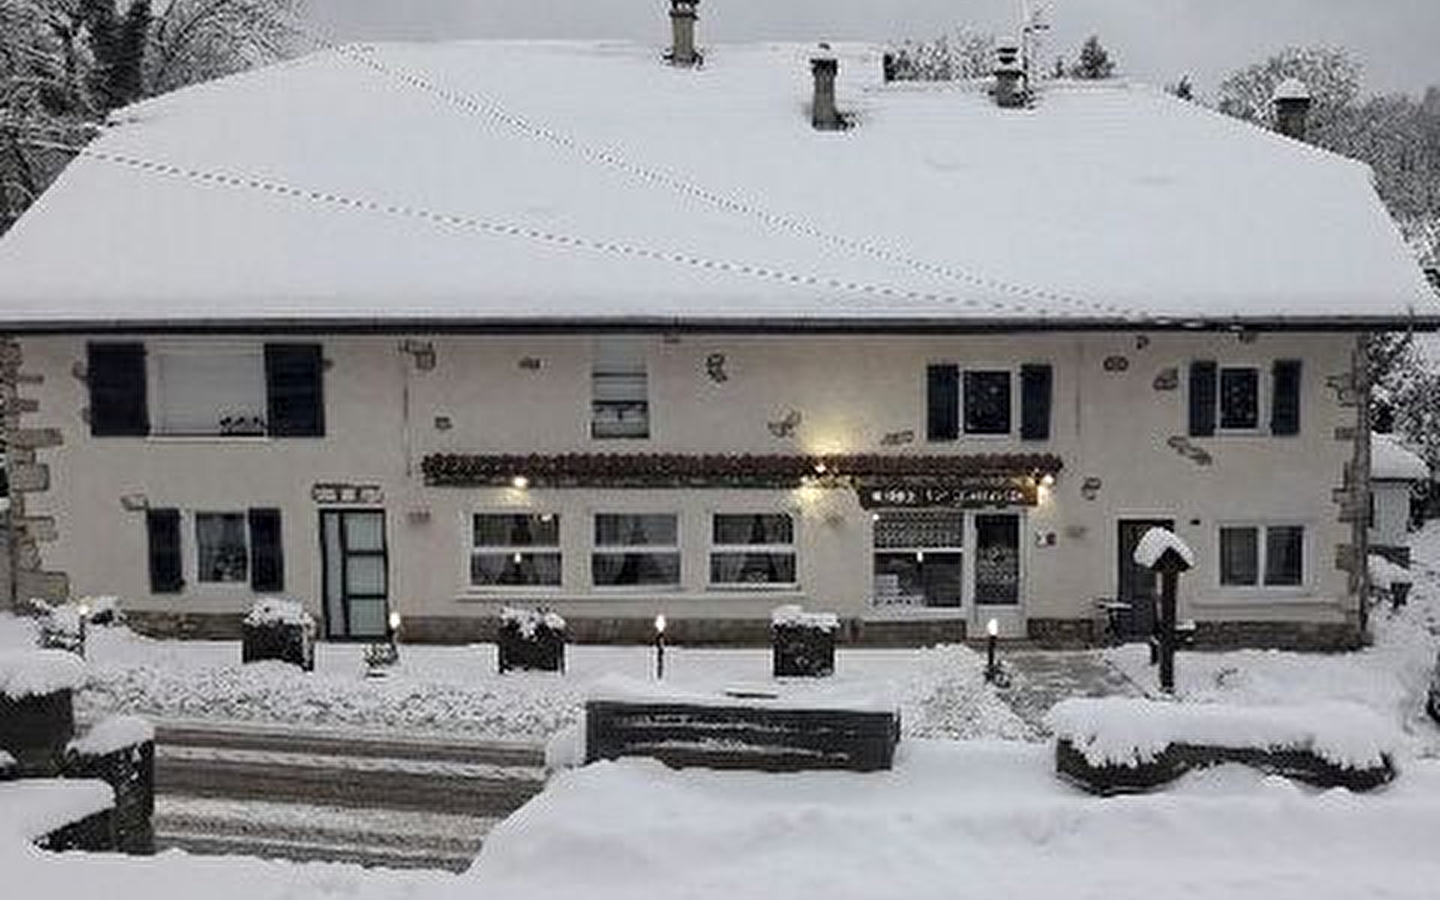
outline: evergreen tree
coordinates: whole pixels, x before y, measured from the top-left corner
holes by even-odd
[[[1193,87],[1188,75],[1181,77],[1179,82],[1171,86],[1167,87],[1167,91],[1178,98],[1189,101],[1194,101],[1194,96]]]
[[[1070,72],[1071,76],[1078,79],[1093,80],[1113,78],[1115,66],[1108,53],[1101,44],[1097,35],[1091,35],[1083,44],[1078,61]]]

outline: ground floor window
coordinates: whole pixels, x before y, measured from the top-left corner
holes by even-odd
[[[962,606],[969,595],[979,605],[1018,605],[1021,581],[1020,515],[1003,513],[977,513],[958,510],[899,510],[874,513],[873,599],[876,606],[951,608]]]
[[[1304,564],[1304,527],[1297,525],[1247,526],[1223,526],[1219,532],[1220,552],[1220,582],[1222,586],[1239,587],[1297,587],[1303,584]]]
[[[237,512],[198,512],[195,517],[195,524],[197,555],[197,580],[202,583],[245,583],[249,581],[249,549],[246,514]]]
[[[479,587],[510,586],[558,587],[561,583],[560,516],[550,513],[476,513],[472,522],[471,584]]]
[[[792,586],[797,583],[794,523],[791,515],[783,513],[739,514],[723,513],[712,516],[710,567],[710,584],[719,587],[752,586]]]
[[[681,580],[678,516],[672,513],[601,513],[594,516],[594,547],[591,564],[593,584],[598,587],[650,586],[679,587]]]
[[[896,511],[875,513],[874,522],[874,602],[878,606],[923,607],[960,607],[963,597],[965,515],[958,511]]]

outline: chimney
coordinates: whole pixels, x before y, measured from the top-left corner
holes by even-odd
[[[673,35],[672,46],[668,58],[673,65],[682,66],[694,66],[700,62],[701,58],[696,49],[695,38],[695,25],[698,17],[697,10],[700,0],[671,0],[670,15]]]
[[[1308,116],[1312,106],[1312,95],[1306,84],[1297,78],[1292,77],[1285,80],[1277,86],[1272,96],[1276,128],[1278,132],[1299,141],[1307,140]]]
[[[1024,70],[1020,60],[1020,48],[1013,44],[1001,44],[996,47],[996,67],[994,71],[995,81],[994,95],[997,105],[1003,108],[1017,108],[1025,106],[1028,98],[1024,85]]]
[[[830,51],[829,44],[821,43],[818,52],[811,58],[811,68],[814,79],[814,90],[812,108],[812,124],[815,129],[825,131],[840,130],[844,128],[844,122],[837,109],[835,89],[835,84],[838,73],[838,60]]]

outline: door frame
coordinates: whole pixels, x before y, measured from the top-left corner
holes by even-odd
[[[363,508],[327,508],[319,510],[318,531],[320,549],[321,604],[325,626],[325,640],[335,642],[366,642],[376,640],[384,635],[356,635],[350,633],[350,599],[379,599],[384,600],[387,620],[391,607],[390,601],[389,540],[388,517],[384,508]],[[385,591],[383,595],[349,593],[345,584],[346,572],[345,560],[351,557],[379,557],[382,561]],[[346,515],[378,515],[381,523],[381,550],[352,550],[347,546]],[[340,623],[334,622],[330,607],[330,569],[326,536],[326,521],[332,517],[338,520],[338,528],[341,562],[339,571],[342,582],[340,594]]]

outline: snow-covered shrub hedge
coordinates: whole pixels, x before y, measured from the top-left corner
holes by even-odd
[[[785,605],[772,610],[772,669],[774,677],[824,677],[833,674],[835,666],[835,642],[840,623],[838,617],[831,613],[806,613],[799,605]]]
[[[501,673],[516,669],[563,672],[565,663],[566,623],[561,616],[548,610],[505,607],[500,611],[500,625],[497,636],[498,668]]]

